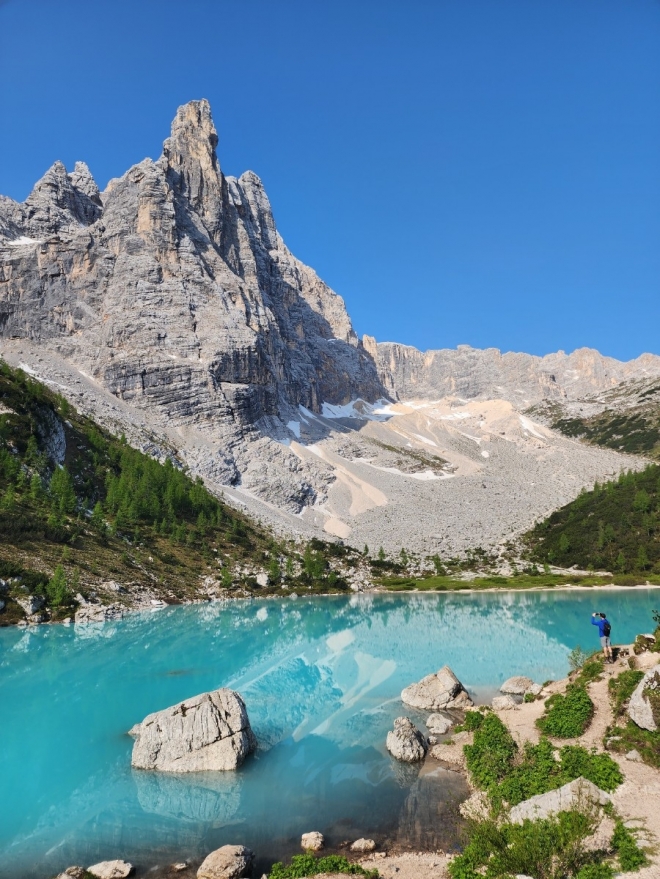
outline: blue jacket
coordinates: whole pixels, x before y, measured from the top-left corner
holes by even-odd
[[[608,622],[607,620],[599,617],[592,617],[591,621],[593,625],[598,626],[599,630],[599,636],[602,637],[605,635],[604,628],[605,623]]]

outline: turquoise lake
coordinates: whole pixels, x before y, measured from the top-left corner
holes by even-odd
[[[660,606],[660,592],[640,588],[633,590],[352,596],[249,601],[173,607],[101,625],[0,629],[0,696],[2,707],[0,773],[0,876],[49,877],[65,866],[119,857],[132,861],[144,873],[149,867],[202,856],[225,842],[249,845],[259,856],[260,870],[282,855],[296,851],[302,831],[321,830],[333,845],[363,835],[414,846],[443,844],[463,783],[455,773],[404,766],[389,758],[383,742],[393,719],[404,712],[421,724],[426,715],[404,709],[399,699],[401,688],[448,663],[477,700],[488,700],[506,677],[523,673],[540,682],[566,675],[568,651],[578,643],[589,650],[598,648],[597,629],[589,624],[591,611],[604,609],[613,623],[613,643],[629,642],[639,632],[652,629],[651,610]],[[130,770],[131,740],[125,732],[149,713],[220,685],[237,689],[245,700],[260,749],[237,773],[172,776]]]

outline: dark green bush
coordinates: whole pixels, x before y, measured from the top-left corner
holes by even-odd
[[[473,744],[464,746],[467,767],[475,783],[480,787],[488,791],[494,791],[498,783],[510,770],[513,759],[517,752],[517,746],[501,720],[495,714],[489,713],[484,715],[482,720],[476,730]]]
[[[299,879],[324,873],[341,873],[366,877],[370,879],[376,879],[379,875],[377,870],[366,870],[358,864],[352,863],[342,856],[332,855],[319,858],[310,853],[293,856],[289,865],[285,866],[281,861],[272,865],[269,875],[270,879]]]
[[[577,685],[570,685],[567,689],[565,695],[559,694],[550,697],[546,703],[546,713],[537,721],[537,725],[541,731],[548,735],[559,738],[576,738],[583,734],[590,724],[594,711],[594,706],[592,701],[584,688]]]
[[[589,751],[580,746],[566,745],[560,749],[562,775],[566,779],[564,783],[582,776],[590,781],[603,790],[609,792],[615,790],[623,781],[623,776],[617,763],[608,754],[597,754],[595,750]]]

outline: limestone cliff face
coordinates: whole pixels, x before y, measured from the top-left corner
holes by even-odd
[[[100,194],[87,167],[79,162],[71,174],[57,161],[23,204],[0,200],[0,333],[6,337],[27,337],[44,341],[103,381],[117,395],[141,405],[161,407],[170,418],[227,420],[237,427],[251,426],[265,416],[278,416],[299,404],[317,412],[322,402],[343,403],[358,396],[373,400],[383,393],[373,362],[355,336],[342,299],[290,253],[276,229],[269,201],[258,177],[250,171],[237,179],[223,175],[215,152],[218,139],[207,101],[196,101],[179,108],[159,161],[143,160]]]
[[[467,398],[504,399],[524,407],[545,400],[575,400],[610,389],[621,382],[660,374],[660,356],[646,354],[626,363],[602,355],[597,351],[583,347],[569,354],[561,351],[541,357],[520,353],[501,353],[497,348],[475,349],[463,344],[453,349],[433,350],[422,352],[413,347],[390,342],[378,343],[372,337],[364,336],[363,345],[376,361],[380,379],[391,395],[399,399],[436,399],[451,395]]]

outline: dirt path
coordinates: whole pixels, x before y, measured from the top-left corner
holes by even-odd
[[[639,879],[660,879],[660,771],[639,762],[632,761],[621,755],[609,753],[619,765],[624,776],[624,782],[611,796],[617,810],[626,822],[630,821],[643,830],[639,843],[659,850],[654,853],[649,852],[651,864],[634,875]],[[606,665],[602,677],[588,686],[588,692],[595,706],[594,718],[584,735],[577,739],[552,740],[556,745],[577,744],[603,752],[603,738],[608,726],[614,723],[608,688],[609,679],[628,668],[627,658],[622,658],[612,665]],[[519,745],[526,741],[539,742],[540,735],[535,721],[544,713],[544,701],[521,704],[518,709],[496,712]],[[644,670],[657,663],[657,654],[642,654],[637,659],[637,667]],[[543,692],[547,696],[566,690],[567,680],[550,684]]]

